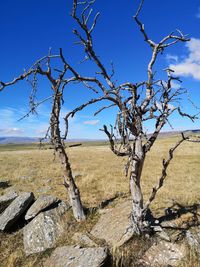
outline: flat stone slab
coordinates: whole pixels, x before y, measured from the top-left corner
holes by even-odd
[[[71,246],[63,246],[65,247],[60,247],[55,249],[51,256],[46,262],[45,266],[52,267],[103,267],[104,264],[107,258],[107,249],[103,247],[93,248],[82,248]]]
[[[0,197],[0,213],[4,211],[9,205],[18,195],[15,191],[8,193],[1,196]]]
[[[187,252],[185,244],[181,244],[181,245],[169,242],[164,241],[158,242],[160,243],[155,244],[148,249],[143,257],[139,262],[142,266],[156,267],[165,266],[170,266],[174,267],[176,266],[180,266],[182,262],[186,257],[187,256]]]
[[[39,213],[30,223],[23,228],[23,238],[24,248],[25,252],[27,255],[44,251],[49,248],[50,248],[54,247],[55,243],[65,230],[64,226],[66,222],[65,223],[63,219],[63,215],[69,208],[69,206],[62,202],[57,208],[43,212]]]
[[[53,196],[49,195],[43,195],[38,198],[29,209],[26,214],[25,217],[26,220],[28,220],[35,217],[36,215],[45,209],[46,209],[54,204],[58,203],[60,200],[57,198]]]
[[[5,231],[9,230],[15,222],[19,219],[22,214],[26,212],[26,211],[33,201],[34,200],[34,196],[33,193],[27,192],[29,193],[22,193],[16,198],[13,201],[5,210],[0,216],[0,230]]]
[[[104,214],[102,214],[99,220],[90,233],[95,237],[100,239],[104,239],[109,245],[114,246],[120,246],[127,241],[127,236],[129,239],[132,235],[132,232],[129,236],[128,232],[131,227],[131,201],[126,201],[117,205],[113,208],[108,211]]]

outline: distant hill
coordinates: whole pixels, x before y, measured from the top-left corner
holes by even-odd
[[[0,144],[23,144],[34,143],[39,142],[39,137],[15,137],[12,136],[8,137],[0,137]],[[68,139],[65,141],[70,142],[87,142],[102,141],[106,141],[107,139],[105,138],[104,140],[94,139]],[[159,136],[160,138],[165,137],[176,135],[181,133],[181,131],[171,131],[167,132],[161,132]],[[192,130],[188,130],[182,131],[185,133],[191,133],[195,134],[200,133],[200,129],[196,129]],[[149,133],[148,135],[150,135]]]
[[[9,136],[11,137],[0,137],[0,144],[23,144],[34,143],[39,142],[40,137],[15,137]],[[70,142],[85,142],[100,141],[104,141],[106,140],[89,139],[68,139],[65,141]]]
[[[33,137],[14,137],[10,136],[12,137],[0,137],[0,144],[14,144],[29,143],[34,143],[39,141],[39,138]]]

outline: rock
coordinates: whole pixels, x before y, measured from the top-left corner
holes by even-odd
[[[130,201],[126,201],[117,205],[113,208],[108,211],[104,214],[102,214],[99,220],[90,233],[95,237],[100,239],[104,239],[109,245],[114,246],[120,246],[122,245],[129,240],[132,236],[132,231],[130,231],[131,227],[131,221],[130,217],[131,211],[131,203]]]
[[[82,246],[90,247],[94,247],[98,245],[86,234],[85,234],[78,232],[76,233],[72,236],[72,240],[76,242],[76,244],[78,244]]]
[[[60,201],[59,199],[53,196],[47,195],[43,195],[38,198],[29,209],[26,214],[25,217],[26,220],[28,220],[35,217],[37,214],[47,208],[49,208]]]
[[[156,236],[163,240],[170,242],[171,240],[168,234],[163,230],[161,226],[158,225],[153,227],[154,231],[156,234]]]
[[[39,213],[29,224],[24,227],[23,232],[23,238],[24,248],[25,252],[27,255],[44,251],[49,248],[52,248],[55,244],[59,237],[61,236],[65,229],[64,228],[63,214],[69,209],[69,206],[62,202],[59,206],[59,207],[43,212]]]
[[[184,244],[179,245],[179,244],[172,243],[170,242],[162,241],[156,244],[155,244],[148,249],[143,257],[139,262],[142,266],[158,267],[163,266],[170,266],[172,267],[176,266],[180,266],[182,261],[187,256],[186,247]]]
[[[6,209],[9,205],[18,195],[15,191],[8,193],[1,196],[0,197],[0,213]]]
[[[5,231],[11,228],[11,227],[19,218],[28,208],[33,201],[34,200],[34,196],[32,192],[31,194],[30,192],[28,193],[21,193],[5,210],[0,216],[0,230]]]
[[[200,256],[200,228],[199,226],[197,227],[193,227],[189,230],[186,233],[186,238],[187,242],[191,248],[191,249],[195,250]]]
[[[20,176],[19,178],[20,180],[29,181],[29,182],[33,180],[33,178],[34,177],[30,176],[26,175],[28,176]]]
[[[44,194],[50,191],[51,189],[52,191],[52,187],[50,186],[45,186],[37,190],[38,193],[44,193]]]
[[[103,247],[93,248],[82,248],[71,246],[65,246],[63,247],[59,247],[55,249],[51,256],[46,262],[44,266],[53,267],[103,267],[104,264],[107,258],[107,249]]]

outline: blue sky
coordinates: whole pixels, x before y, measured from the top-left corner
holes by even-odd
[[[38,0],[22,0],[14,1],[9,0],[0,2],[1,15],[0,20],[0,31],[1,35],[0,50],[0,80],[8,81],[20,74],[24,68],[28,68],[37,59],[47,54],[50,46],[55,54],[59,48],[63,48],[65,55],[72,65],[77,66],[79,70],[89,74],[93,72],[89,65],[82,65],[78,62],[83,59],[83,53],[78,46],[74,44],[75,38],[72,33],[74,23],[70,16],[72,1]],[[186,44],[179,44],[167,50],[158,60],[155,70],[161,70],[170,65],[183,80],[183,86],[187,88],[196,104],[200,107],[200,2],[196,0],[172,0],[164,1],[156,0],[146,1],[140,16],[150,37],[157,41],[177,28],[190,35],[191,41]],[[97,53],[108,68],[113,60],[115,67],[115,78],[120,82],[130,81],[135,82],[140,81],[146,78],[146,68],[150,55],[150,49],[145,43],[132,17],[136,11],[140,1],[122,0],[113,1],[97,0],[93,10],[101,12],[100,18],[94,33],[94,42]],[[19,122],[18,120],[28,111],[28,104],[30,87],[24,82],[5,89],[0,95],[0,136],[42,136],[47,129],[50,111],[50,102],[43,105],[38,109],[38,115],[27,118]],[[69,138],[106,138],[99,130],[103,124],[113,122],[114,110],[108,110],[93,118],[94,107],[90,107],[79,114],[70,121],[70,127]],[[66,92],[66,100],[62,111],[62,115],[88,100],[91,96],[88,90],[75,86]],[[175,115],[170,119],[175,131],[194,128],[200,128],[199,120],[194,125],[188,120],[181,120]],[[50,95],[49,84],[44,81],[40,81],[38,89],[38,100]],[[195,112],[190,104],[183,102],[183,109],[188,112]],[[153,124],[145,125],[151,133]],[[168,124],[163,130],[170,130]],[[158,75],[162,72],[158,71]]]

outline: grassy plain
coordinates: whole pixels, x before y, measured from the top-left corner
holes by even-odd
[[[108,146],[100,142],[67,149],[76,181],[79,187],[84,205],[88,207],[92,207],[96,206],[104,200],[114,197],[118,193],[129,196],[128,178],[124,177],[124,165],[126,162],[126,158],[118,158],[110,151]],[[53,154],[53,149],[39,149],[35,145],[0,146],[0,180],[9,180],[11,185],[18,191],[33,191],[36,197],[44,193],[54,195],[64,200],[68,199],[62,181],[62,173],[58,159]],[[157,198],[152,207],[154,214],[158,216],[164,214],[164,209],[172,205],[174,200],[183,205],[191,205],[195,203],[200,203],[200,144],[190,143],[185,142],[182,146],[177,149],[175,156],[168,170],[168,175],[166,179],[165,185],[160,191]],[[144,194],[144,198],[147,199],[153,186],[157,184],[160,174],[162,166],[162,159],[167,157],[169,148],[179,139],[177,135],[157,140],[155,145],[147,156],[142,177],[142,186]],[[23,252],[23,245],[21,239],[21,232],[20,232],[0,236],[0,245],[1,249],[0,256],[2,267],[7,266],[43,266],[40,258],[44,256],[39,255],[26,257]],[[90,218],[88,222],[81,226],[89,229],[96,218]],[[3,194],[6,190],[0,189],[0,194]]]

